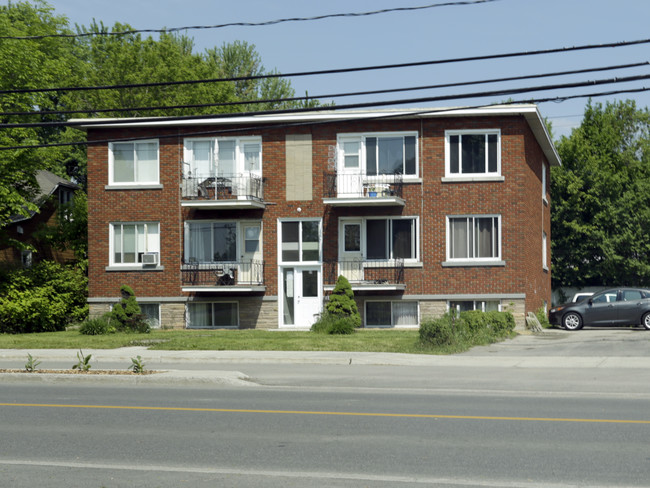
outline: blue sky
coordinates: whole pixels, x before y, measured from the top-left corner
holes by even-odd
[[[637,40],[649,38],[650,0],[498,0],[490,3],[461,6],[444,6],[413,12],[397,12],[357,18],[340,18],[257,27],[232,27],[186,32],[194,39],[196,52],[239,39],[254,44],[261,56],[265,67],[287,73],[304,71],[400,63]],[[93,18],[110,26],[119,21],[138,29],[219,24],[233,22],[258,22],[290,17],[301,17],[443,3],[448,0],[234,0],[49,0],[57,14],[66,15],[72,24],[88,25]],[[650,43],[637,46],[413,68],[297,78],[291,80],[297,94],[317,95],[527,75],[650,61]],[[641,68],[517,82],[412,92],[357,98],[339,98],[336,104],[421,97],[492,90],[507,86],[518,87],[650,74],[650,65]],[[541,113],[552,121],[555,137],[566,135],[579,124],[587,99],[539,104]],[[611,86],[537,92],[523,97],[543,97],[595,92],[632,87],[650,87],[650,80]],[[496,102],[508,98],[500,96],[490,98],[411,104],[402,106],[454,106]],[[640,107],[650,106],[650,92],[616,95],[618,99],[634,99]]]

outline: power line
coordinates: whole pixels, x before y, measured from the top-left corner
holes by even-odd
[[[318,111],[333,111],[345,109],[357,109],[395,105],[426,103],[445,101],[460,99],[505,96],[532,92],[564,89],[638,81],[650,79],[650,74],[566,83],[529,87],[495,90],[460,94],[381,101],[356,103],[336,106],[327,106],[319,107]],[[221,119],[248,116],[287,114],[293,114],[313,112],[315,108],[293,108],[268,111],[258,111],[235,113],[141,118],[137,122],[149,122],[195,120],[203,120],[217,117]],[[46,127],[108,125],[123,124],[126,120],[114,119],[83,119],[75,121],[0,124],[0,129],[13,128],[27,128]]]
[[[559,97],[549,97],[533,99],[515,100],[504,103],[502,105],[511,105],[533,103],[537,104],[551,102],[560,103],[567,100],[582,98],[592,98],[630,93],[638,93],[650,91],[650,87],[642,87],[628,89],[570,95]],[[35,149],[53,147],[99,145],[113,142],[129,142],[152,139],[150,135],[149,136],[122,138],[115,138],[100,140],[72,142],[0,147],[0,151],[6,150]],[[183,137],[192,137],[225,134],[246,131],[263,131],[269,129],[268,125],[240,127],[231,129],[224,129],[194,132],[182,134]],[[420,112],[412,113],[410,115],[423,115],[438,112],[446,113],[463,110],[485,108],[495,104],[481,104],[483,105],[468,106],[453,108],[435,109],[437,108],[424,109]],[[326,121],[313,121],[278,124],[273,125],[270,129],[297,127],[309,125],[321,125],[341,122],[337,120],[328,120]],[[367,117],[356,119],[346,118],[345,122],[353,122],[357,120],[371,120],[384,119],[404,116],[402,114],[386,115],[372,117]],[[156,137],[160,139],[178,138],[180,134],[161,134]]]
[[[272,73],[259,75],[228,78],[221,78],[197,80],[190,80],[112,85],[72,87],[38,88],[0,90],[0,94],[37,93],[42,93],[72,91],[88,91],[165,86],[256,80],[271,78],[289,78],[320,75],[340,74],[345,73],[425,66],[497,59],[559,53],[597,49],[625,47],[650,43],[650,38],[638,40],[576,46],[530,51],[524,51],[465,57],[415,62],[322,70],[286,73]]]
[[[275,25],[283,23],[322,20],[330,18],[357,17],[362,17],[394,12],[425,10],[438,7],[457,6],[471,5],[494,2],[500,0],[468,0],[464,1],[457,1],[419,6],[391,8],[365,12],[339,13],[308,17],[300,17],[286,18],[260,22],[237,22],[213,25],[191,26],[157,29],[142,29],[114,32],[85,32],[74,34],[56,34],[29,36],[0,36],[0,39],[23,40],[32,40],[50,38],[75,38],[88,37],[97,35],[110,36],[114,36],[127,35],[139,33],[167,33],[191,30],[216,29],[230,27],[254,27]]]
[[[0,116],[60,115],[90,113],[94,114],[120,112],[143,111],[219,107],[249,105],[269,103],[280,103],[306,101],[310,100],[372,95],[455,87],[525,80],[606,71],[635,68],[650,65],[649,61],[635,63],[555,72],[511,77],[506,77],[460,82],[398,88],[318,95],[299,97],[291,97],[276,99],[266,99],[243,101],[211,103],[205,104],[193,104],[154,106],[118,108],[77,110],[25,112],[0,112]]]

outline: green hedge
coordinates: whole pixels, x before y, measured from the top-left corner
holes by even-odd
[[[420,344],[425,347],[443,347],[463,344],[468,346],[491,343],[509,336],[515,328],[515,322],[511,313],[493,311],[489,312],[473,311],[463,312],[459,315],[452,311],[439,318],[427,320],[420,325],[419,334]]]

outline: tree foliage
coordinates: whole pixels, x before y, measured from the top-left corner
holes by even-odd
[[[331,294],[326,306],[326,310],[330,315],[350,320],[354,327],[360,327],[361,323],[361,318],[354,297],[353,291],[349,282],[342,274],[338,278],[334,289]]]
[[[639,110],[633,101],[604,104],[590,102],[586,107],[583,122],[569,137],[563,137],[557,145],[563,166],[551,169],[553,286],[579,286],[594,285],[603,286],[636,285],[650,286],[650,115],[647,108]]]
[[[252,76],[268,74],[254,45],[241,41],[226,43],[201,53],[194,52],[193,38],[181,34],[161,33],[157,39],[136,33],[115,35],[107,34],[132,30],[128,24],[116,23],[111,29],[99,21],[87,26],[77,26],[76,31],[94,35],[77,37],[51,37],[40,39],[3,39],[0,45],[0,90],[12,90],[57,87],[90,87]],[[3,94],[0,98],[0,112],[16,114],[0,116],[2,123],[37,122],[61,122],[71,118],[101,117],[193,115],[306,106],[318,106],[318,102],[266,102],[262,104],[218,105],[233,102],[294,97],[294,91],[289,81],[281,78],[97,90],[80,90]],[[13,215],[25,215],[38,209],[30,202],[36,188],[35,174],[38,169],[49,170],[59,175],[72,177],[85,189],[86,161],[85,145],[81,145],[0,151],[0,236]],[[73,34],[66,17],[55,15],[52,7],[42,0],[32,0],[0,5],[0,36],[19,37],[55,34]],[[58,126],[0,129],[0,146],[9,147],[62,143],[84,142],[86,134],[74,128]],[[106,112],[114,108],[128,110],[121,112]],[[191,105],[186,108],[168,108],[182,105]]]
[[[67,38],[47,38],[24,40],[3,39],[0,45],[0,90],[32,89],[45,86],[55,86],[64,80],[68,80],[78,65],[73,42]],[[0,150],[0,229],[11,221],[11,217],[17,215],[28,216],[30,211],[36,211],[37,207],[32,202],[37,186],[35,175],[38,169],[54,170],[59,166],[55,154],[43,149]],[[53,15],[51,7],[37,0],[33,5],[23,2],[0,5],[0,36],[27,36],[63,33],[69,32],[66,18]],[[54,93],[21,93],[2,94],[0,100],[0,121],[6,124],[25,122],[44,122],[56,120],[52,115],[5,115],[33,111],[35,107],[41,110],[53,110],[59,106],[59,96]],[[57,131],[50,128],[0,128],[0,146],[8,147],[43,144],[57,140]]]
[[[20,333],[54,331],[64,330],[67,324],[83,320],[89,311],[86,301],[87,279],[81,269],[75,266],[65,266],[44,260],[29,269],[5,270],[0,273],[0,333]]]

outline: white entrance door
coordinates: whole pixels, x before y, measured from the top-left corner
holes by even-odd
[[[283,317],[282,323],[285,328],[309,328],[316,320],[322,309],[322,288],[320,267],[309,266],[311,267],[287,267],[282,269],[282,275],[283,301],[282,305]]]
[[[253,285],[262,283],[263,268],[262,265],[261,236],[261,224],[257,222],[255,223],[243,223],[241,227],[243,247],[241,257],[241,262],[239,265],[239,273],[238,282],[244,284],[249,284]]]
[[[360,220],[346,220],[341,222],[339,230],[339,274],[348,279],[351,283],[363,281],[363,269],[362,240],[362,224]]]
[[[363,196],[363,178],[361,164],[362,164],[361,151],[361,140],[358,138],[343,138],[339,141],[340,147],[340,151],[337,172],[337,197],[342,198],[355,198]]]

